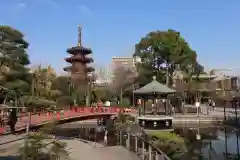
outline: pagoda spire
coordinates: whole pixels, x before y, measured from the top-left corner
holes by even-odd
[[[81,46],[82,44],[82,28],[79,24],[78,29],[78,46]]]

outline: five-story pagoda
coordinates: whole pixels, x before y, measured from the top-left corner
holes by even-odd
[[[67,52],[73,56],[66,58],[65,57],[65,61],[71,64],[71,66],[65,67],[64,70],[68,72],[70,77],[70,83],[74,88],[78,88],[80,85],[82,90],[83,89],[88,92],[87,93],[86,105],[90,105],[90,89],[88,89],[92,86],[88,84],[91,82],[91,74],[94,70],[94,68],[89,66],[88,65],[88,64],[93,62],[93,58],[86,56],[92,53],[91,49],[83,47],[82,44],[82,29],[79,25],[78,30],[78,42],[77,46],[67,49]]]

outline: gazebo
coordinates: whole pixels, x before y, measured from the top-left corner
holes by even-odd
[[[157,81],[155,75],[153,78],[153,81],[147,84],[141,88],[138,89],[133,92],[136,94],[140,94],[145,95],[155,93],[161,95],[165,95],[175,93],[176,91],[170,88],[165,85],[162,84]]]
[[[138,89],[134,91],[135,96],[141,98],[141,102],[143,99],[143,103],[141,103],[139,107],[139,110],[140,112],[140,108],[142,110],[141,114],[139,111],[139,116],[138,115],[139,124],[140,126],[145,128],[147,129],[151,128],[158,129],[168,128],[172,126],[172,117],[168,116],[167,117],[169,108],[168,106],[169,102],[167,98],[168,95],[170,94],[174,94],[176,91],[170,88],[165,85],[160,83],[157,81],[155,76],[154,75],[152,82],[149,83],[141,88]],[[156,112],[156,102],[157,98],[165,98],[165,115],[157,115]],[[153,101],[153,105],[154,111],[152,111],[153,115],[146,115],[145,109],[146,103],[145,105],[146,99],[152,99]]]

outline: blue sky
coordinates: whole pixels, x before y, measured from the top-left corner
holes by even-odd
[[[169,28],[180,31],[182,35],[190,44],[193,49],[197,51],[199,61],[208,68],[220,68],[239,69],[240,29],[240,0],[234,0],[229,1],[223,0],[181,0],[103,0],[0,0],[0,24],[10,25],[18,29],[24,33],[27,40],[30,44],[29,52],[32,63],[45,65],[50,64],[60,73],[66,64],[63,59],[69,55],[65,52],[67,48],[76,45],[77,41],[77,27],[80,23],[83,27],[83,42],[86,47],[92,48],[96,66],[107,66],[111,61],[111,56],[124,56],[131,55],[134,51],[134,46],[140,39],[150,31],[159,30],[165,30]]]

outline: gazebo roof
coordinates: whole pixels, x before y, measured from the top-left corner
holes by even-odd
[[[176,91],[170,88],[165,85],[162,84],[155,80],[157,79],[154,77],[152,82],[149,83],[141,88],[138,89],[134,91],[134,93],[139,94],[146,94],[151,93],[166,94],[175,93]]]

